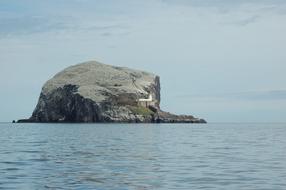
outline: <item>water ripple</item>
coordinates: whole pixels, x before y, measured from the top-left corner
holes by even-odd
[[[76,124],[72,125],[66,124],[21,124],[21,127],[12,127],[8,124],[0,124],[0,140],[1,144],[0,151],[0,189],[145,189],[222,189],[244,189],[248,190],[255,189],[285,189],[286,185],[286,137],[286,125],[282,124],[265,125],[261,124],[219,124],[197,125],[180,124],[176,125],[171,124],[163,125],[111,125],[107,124],[87,125]]]

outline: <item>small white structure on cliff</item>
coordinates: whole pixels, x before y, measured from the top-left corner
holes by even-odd
[[[138,101],[138,105],[148,108],[150,106],[155,106],[155,101],[153,99],[152,94],[149,94],[149,95],[148,99],[139,99]]]

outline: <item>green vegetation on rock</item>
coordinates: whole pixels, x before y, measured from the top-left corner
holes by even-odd
[[[155,113],[151,110],[145,107],[141,106],[133,106],[129,108],[131,109],[131,110],[134,114],[146,116],[153,114]]]

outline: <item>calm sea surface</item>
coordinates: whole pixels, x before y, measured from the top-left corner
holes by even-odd
[[[42,189],[159,189],[209,189],[228,190],[265,189],[273,190],[286,189],[286,124],[211,124],[201,125],[179,124],[54,124],[14,124],[2,123],[0,127],[0,189],[19,189],[23,190]]]

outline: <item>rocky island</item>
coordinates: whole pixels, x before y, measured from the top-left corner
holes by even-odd
[[[55,75],[53,78],[46,82],[42,89],[37,105],[32,115],[29,119],[22,119],[17,122],[79,122],[123,122],[146,123],[206,123],[205,120],[186,115],[177,115],[162,111],[160,108],[160,77],[150,73],[123,67],[119,67],[103,64],[95,61],[91,61],[72,66]]]

